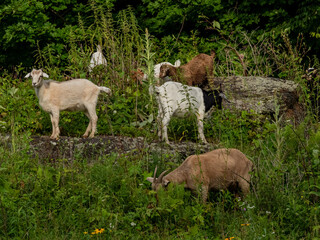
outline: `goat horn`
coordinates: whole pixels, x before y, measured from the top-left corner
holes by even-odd
[[[161,173],[158,179],[158,182],[161,182],[163,177],[168,170],[165,170],[165,171]]]
[[[157,166],[156,167],[154,173],[153,182],[156,182],[156,178]]]

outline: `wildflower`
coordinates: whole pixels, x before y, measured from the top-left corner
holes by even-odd
[[[241,224],[241,226],[249,226],[251,224],[247,223],[245,224]]]
[[[232,237],[228,238],[225,238],[225,240],[230,240],[235,238],[236,237]]]
[[[91,233],[92,235],[104,233],[103,232],[106,230],[103,228],[99,229],[96,229]]]
[[[85,235],[89,233],[88,232],[84,232]]]
[[[132,222],[131,223],[130,222],[131,226],[136,226],[136,223]]]

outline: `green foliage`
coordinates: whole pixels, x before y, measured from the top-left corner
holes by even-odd
[[[308,91],[308,82],[301,79],[306,67],[319,67],[318,57],[307,54],[317,52],[318,46],[313,45],[317,37],[318,7],[311,1],[294,2],[282,1],[181,1],[121,1],[133,5],[127,8],[119,7],[117,1],[95,0],[85,4],[76,0],[62,1],[26,1],[15,0],[0,2],[1,39],[0,62],[2,74],[0,81],[0,239],[125,239],[175,238],[192,239],[285,239],[318,239],[320,224],[319,192],[320,170],[320,134],[317,109],[310,103],[317,93]],[[153,97],[148,94],[148,87],[154,83],[153,74],[154,64],[163,61],[173,62],[179,58],[184,64],[199,53],[210,53],[211,49],[216,52],[215,76],[228,76],[239,75],[279,77],[295,81],[301,85],[301,102],[306,105],[306,117],[294,125],[284,119],[278,110],[271,120],[253,112],[224,110],[215,110],[204,122],[205,134],[209,142],[216,143],[218,147],[231,147],[241,149],[253,162],[251,194],[242,200],[229,191],[211,192],[207,204],[202,204],[199,195],[186,190],[181,186],[169,185],[168,189],[154,192],[145,178],[152,175],[152,170],[158,165],[159,171],[176,168],[184,160],[180,157],[147,150],[122,155],[116,152],[109,155],[101,155],[98,160],[90,163],[79,154],[72,159],[53,159],[41,160],[30,155],[30,135],[51,135],[51,124],[49,116],[39,107],[37,98],[29,80],[21,79],[31,65],[43,68],[53,79],[60,81],[78,77],[88,78],[98,85],[110,87],[112,91],[111,97],[101,94],[97,107],[99,134],[142,136],[149,140],[157,139],[155,118],[156,110]],[[171,119],[168,136],[175,141],[198,141],[195,117],[184,119]],[[82,113],[62,113],[60,120],[61,135],[82,136],[89,121]],[[108,62],[107,68],[99,66],[88,74],[88,64],[97,44],[101,45]],[[132,79],[131,72],[141,67],[149,76],[148,82],[140,83]]]
[[[9,131],[16,134],[22,131],[29,131],[33,133],[37,131],[42,133],[45,131],[44,124],[49,124],[50,120],[37,105],[37,100],[34,91],[31,86],[31,82],[27,81],[22,82],[18,80],[13,80],[6,77],[1,79],[1,89],[2,89],[0,101],[0,105],[5,106],[0,110],[1,112],[0,118],[4,122],[2,131]]]
[[[197,1],[188,1],[190,0],[176,2],[168,1],[155,1],[143,0],[146,9],[140,9],[142,15],[140,17],[142,19],[146,17],[148,13],[151,13],[153,17],[149,18],[144,23],[144,25],[148,26],[153,33],[158,34],[169,34],[176,33],[178,29],[180,29],[175,26],[185,26],[188,30],[192,26],[199,27],[198,23],[199,19],[199,13],[206,15],[212,14],[216,12],[221,9],[221,5],[219,0]],[[143,14],[143,10],[147,10]]]
[[[191,38],[196,32],[209,50],[221,39],[217,31],[208,31],[208,21],[214,23],[214,28],[219,30],[226,36],[240,37],[242,32],[249,32],[256,31],[259,37],[275,35],[277,44],[281,41],[281,33],[286,30],[292,39],[296,39],[301,33],[306,39],[307,45],[312,48],[312,54],[316,54],[319,49],[316,41],[319,31],[316,24],[319,20],[319,8],[315,1],[286,2],[288,1],[248,1],[244,2],[211,0],[201,1],[185,1],[159,0],[155,1],[143,0],[134,2],[125,0],[120,3],[113,0],[107,1],[95,0],[86,2],[74,0],[64,1],[56,0],[52,1],[36,0],[23,1],[19,0],[10,1],[6,0],[0,3],[1,39],[0,64],[6,68],[21,64],[30,67],[35,63],[34,52],[39,49],[52,52],[53,56],[60,56],[56,60],[65,67],[67,63],[67,52],[71,49],[67,47],[73,33],[91,44],[89,50],[86,45],[82,50],[92,52],[95,48],[96,42],[103,43],[104,47],[113,48],[115,43],[112,37],[119,31],[127,30],[127,34],[131,34],[140,28],[130,27],[134,15],[138,17],[134,21],[143,29],[148,28],[151,34],[155,36],[161,41],[172,38],[178,41],[183,38]],[[120,42],[130,48],[139,48],[134,39],[127,38]],[[176,47],[170,46],[169,55],[177,54]],[[121,20],[110,21],[112,15],[118,15]],[[113,28],[114,22],[119,23],[118,28]],[[111,56],[115,53],[107,50]],[[160,62],[162,54],[160,50],[159,57]],[[127,15],[129,8],[132,15]],[[20,56],[19,60],[15,59],[18,54]],[[81,48],[82,41],[77,47]],[[125,54],[131,54],[130,50]]]
[[[245,239],[272,238],[298,238],[302,237],[315,238],[320,236],[316,229],[319,224],[318,185],[305,183],[319,180],[319,166],[316,154],[313,150],[313,164],[307,169],[303,169],[303,162],[292,157],[288,144],[283,149],[287,157],[282,159],[281,162],[275,161],[270,146],[274,143],[272,135],[264,137],[264,142],[259,149],[248,150],[247,154],[255,164],[252,183],[252,193],[243,200],[235,197],[232,193],[225,191],[210,193],[208,204],[202,204],[199,195],[185,190],[183,186],[169,185],[168,189],[155,192],[150,190],[150,185],[145,179],[153,174],[146,169],[153,169],[157,164],[161,171],[171,164],[173,169],[184,159],[178,159],[178,163],[172,164],[172,156],[163,155],[160,159],[159,153],[138,152],[134,154],[120,155],[116,153],[100,157],[94,164],[89,164],[79,156],[71,160],[59,159],[44,162],[30,157],[27,138],[17,138],[18,151],[12,152],[9,145],[1,141],[0,152],[2,156],[0,168],[0,208],[1,212],[0,225],[0,238],[20,238],[27,234],[29,238],[36,239],[46,237],[54,238],[85,239],[94,237],[111,239],[132,238],[169,238],[176,236],[183,238],[203,238],[218,239],[230,237]],[[319,147],[311,144],[319,138],[318,133],[310,137],[310,141],[299,137],[288,128],[280,127],[282,136],[287,140],[298,141],[300,145],[305,144],[307,148],[314,149]],[[314,174],[309,174],[310,169]]]
[[[246,144],[244,145],[255,143],[259,139],[263,138],[270,134],[272,130],[270,127],[270,123],[262,116],[253,112],[242,111],[241,113],[232,112],[227,109],[222,110],[216,110],[205,123],[205,135],[214,140],[214,141],[227,143],[231,145]]]

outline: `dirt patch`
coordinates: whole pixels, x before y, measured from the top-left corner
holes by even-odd
[[[30,153],[33,157],[37,157],[40,159],[47,159],[51,160],[62,159],[67,159],[72,160],[76,158],[82,158],[90,160],[99,159],[99,157],[113,153],[126,154],[132,154],[142,152],[157,152],[161,154],[169,154],[174,155],[178,154],[183,158],[196,153],[201,153],[213,150],[215,146],[211,144],[202,145],[202,144],[191,142],[183,142],[173,143],[169,146],[163,143],[157,142],[147,142],[145,138],[141,137],[134,138],[123,136],[100,136],[90,139],[66,137],[62,137],[57,140],[53,140],[46,136],[45,137],[33,136],[30,142]]]

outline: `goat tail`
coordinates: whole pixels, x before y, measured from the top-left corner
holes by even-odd
[[[110,89],[106,87],[102,87],[104,86],[98,88],[100,89],[100,90],[105,92],[110,95],[111,95],[111,89]]]

